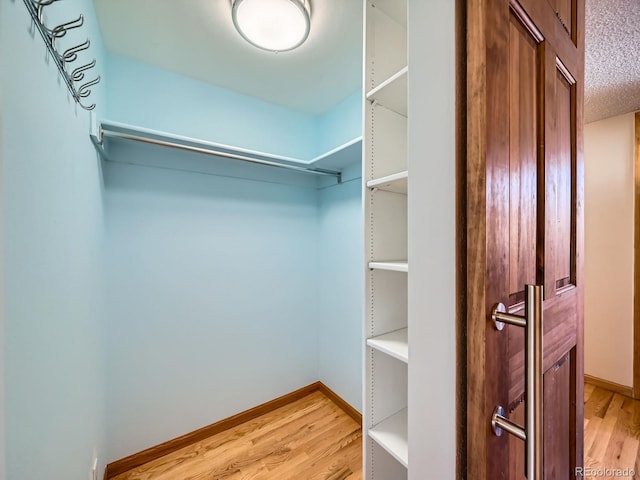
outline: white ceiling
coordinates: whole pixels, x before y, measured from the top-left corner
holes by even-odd
[[[586,47],[585,70],[585,122],[590,122],[622,114],[640,110],[640,0],[586,0]]]
[[[315,114],[324,113],[361,87],[362,57],[362,0],[311,0],[312,18],[309,38],[301,47],[290,52],[273,53],[260,50],[244,41],[232,26],[230,0],[94,0],[104,41],[108,51],[128,57],[225,88],[297,110]]]
[[[316,114],[324,113],[361,87],[362,29],[362,0],[311,0],[312,14],[312,28],[307,42],[294,51],[275,54],[257,49],[244,41],[234,29],[231,19],[231,0],[94,0],[106,47],[110,51],[181,74],[300,111]],[[586,0],[585,122],[589,122],[625,113],[640,110],[640,0]]]

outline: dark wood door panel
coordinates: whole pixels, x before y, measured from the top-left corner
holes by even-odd
[[[564,322],[559,322],[551,329],[545,329],[544,342],[544,353],[543,370],[547,371],[568,354],[576,346],[577,340],[575,329],[576,315],[574,314]],[[524,358],[524,334],[521,328],[508,326],[509,356],[509,405],[519,400],[524,392],[525,367]]]
[[[509,439],[509,471],[511,472],[512,480],[526,480],[525,469],[525,462],[524,445],[523,441],[515,437],[511,436]],[[521,425],[523,425],[525,421],[525,405],[523,401],[511,407],[508,413],[509,419]]]
[[[581,41],[584,34],[584,28],[576,19],[583,18],[584,12],[583,2],[576,0],[570,0],[576,4],[571,7],[574,13],[576,25],[572,27],[572,34],[568,35],[564,25],[560,22],[554,8],[550,8],[549,3],[543,0],[510,0],[511,9],[519,15],[525,18],[539,30],[544,38],[553,38],[553,47],[559,56],[571,71],[578,71],[578,67],[582,71],[581,65],[583,61],[580,57],[580,51],[576,45]]]
[[[556,328],[559,323],[564,323],[570,321],[575,326],[576,312],[575,306],[577,301],[578,288],[571,286],[562,291],[557,292],[555,296],[544,300],[544,332],[546,341],[548,332]]]
[[[563,26],[570,38],[574,38],[573,34],[576,24],[576,4],[575,0],[548,0],[554,10],[559,21]]]
[[[511,326],[498,333],[486,315],[498,301],[506,304],[510,313],[523,315],[524,284],[545,284],[543,352],[545,416],[545,480],[573,478],[573,467],[581,463],[582,297],[582,190],[581,142],[583,33],[584,0],[467,0],[467,142],[464,242],[459,243],[465,253],[467,302],[466,309],[466,459],[465,470],[469,479],[490,480],[516,480],[524,478],[524,443],[516,438],[494,436],[488,421],[497,404],[507,408],[511,420],[524,424],[524,330]]]
[[[552,298],[558,293],[566,290],[571,285],[576,285],[577,245],[576,227],[577,211],[577,179],[576,124],[576,83],[573,75],[557,57],[554,51],[548,50],[545,57],[546,67],[551,73],[547,76],[545,88],[547,120],[545,132],[545,143],[550,146],[551,154],[545,155],[545,249],[543,261],[545,298]]]
[[[569,352],[547,370],[544,376],[544,419],[545,441],[544,450],[545,480],[562,480],[573,478],[574,467],[571,455],[571,376],[572,366]]]
[[[524,329],[514,326],[508,326],[509,360],[509,405],[511,405],[519,400],[522,396],[524,392],[525,384],[524,339]]]
[[[578,313],[576,308],[578,288],[569,287],[552,298],[544,301],[544,349],[545,353],[543,367],[545,371],[557,362],[575,347],[577,340],[576,325],[578,321]],[[509,373],[508,390],[509,405],[521,397],[524,390],[525,367],[524,362],[524,332],[522,328],[508,325],[502,333],[505,334],[508,345],[508,369]],[[509,312],[518,315],[524,315],[524,304],[521,303],[509,309]]]
[[[538,149],[538,126],[540,119],[540,107],[538,95],[540,78],[540,54],[538,41],[518,17],[512,14],[510,18],[509,37],[509,184],[510,199],[509,210],[509,305],[524,301],[524,284],[536,284],[537,270],[537,227],[538,223],[537,190],[539,154]]]
[[[573,86],[560,70],[556,70],[556,131],[556,153],[553,158],[555,162],[554,169],[556,200],[554,207],[554,219],[557,230],[555,234],[556,247],[555,270],[554,275],[557,289],[575,283],[575,231],[573,227],[575,216],[575,189],[574,185],[575,171],[575,154],[572,140],[574,136],[573,131],[572,120],[575,116],[572,91]]]
[[[543,369],[546,371],[567,354],[574,348],[577,342],[577,338],[575,326],[576,317],[574,314],[572,323],[568,321],[557,325],[554,329],[545,334],[544,339],[544,349],[545,355],[543,365]]]
[[[545,480],[565,480],[571,478],[574,470],[574,464],[572,460],[571,443],[570,439],[572,434],[571,423],[571,374],[572,370],[570,353],[566,353],[544,374],[544,427],[546,440],[544,448]],[[509,439],[509,462],[510,480],[526,480],[525,465],[524,442],[512,435]],[[510,407],[508,413],[509,419],[521,425],[525,423],[525,402],[518,398]]]

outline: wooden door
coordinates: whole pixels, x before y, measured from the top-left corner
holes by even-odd
[[[497,438],[489,425],[492,413],[497,404],[504,407],[510,420],[524,424],[524,339],[521,327],[509,326],[499,333],[490,320],[493,306],[502,301],[513,314],[524,314],[524,284],[544,285],[544,480],[574,478],[583,461],[583,187],[582,132],[584,37],[584,0],[467,0],[467,56],[466,189],[464,193],[464,239],[461,251],[466,264],[464,278],[466,294],[464,317],[466,339],[465,416],[462,421],[466,442],[461,460],[468,479],[511,480],[524,478],[524,442],[505,433]]]

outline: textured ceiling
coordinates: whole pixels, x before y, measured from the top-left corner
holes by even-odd
[[[640,0],[586,0],[586,47],[585,70],[585,122],[590,122],[635,111],[640,110]]]
[[[276,54],[255,48],[242,39],[232,26],[231,0],[94,0],[105,44],[108,51],[264,100],[301,111],[316,114],[324,113],[361,87],[362,58],[362,0],[311,0],[312,15],[310,35],[306,42],[296,50]]]

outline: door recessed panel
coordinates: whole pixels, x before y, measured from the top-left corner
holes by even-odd
[[[563,68],[557,68],[556,73],[556,114],[557,124],[555,129],[557,146],[556,154],[552,159],[552,171],[555,195],[555,201],[551,212],[555,224],[554,247],[554,276],[556,290],[575,283],[575,157],[574,140],[575,130],[572,120],[574,116],[574,86],[571,75]]]
[[[536,283],[537,194],[538,148],[538,132],[539,114],[538,87],[540,79],[539,54],[539,43],[522,24],[519,19],[512,14],[510,23],[509,74],[509,147],[510,151],[509,168],[509,199],[510,203],[509,232],[509,285],[510,301],[512,305],[524,299],[524,285]]]
[[[574,478],[574,471],[571,459],[571,443],[570,439],[571,433],[571,413],[570,409],[571,399],[571,367],[570,354],[568,354],[544,373],[544,421],[545,439],[544,448],[545,480],[561,480]]]

